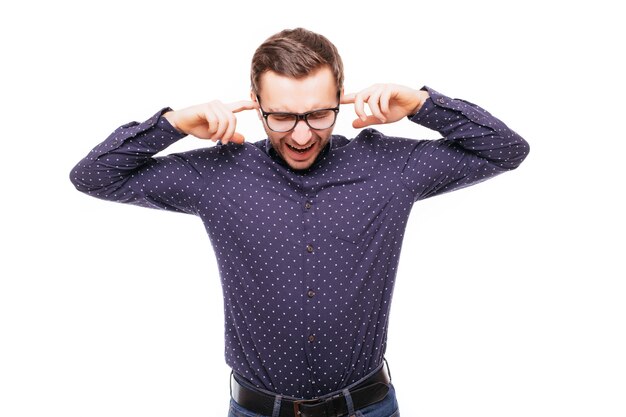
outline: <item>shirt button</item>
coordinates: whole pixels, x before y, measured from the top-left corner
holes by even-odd
[[[313,342],[315,341],[315,337],[314,335],[310,335],[308,338],[309,342]]]
[[[315,295],[316,294],[314,290],[311,289],[307,291],[307,295],[309,298],[313,298]]]
[[[306,248],[307,252],[312,253],[314,249],[314,247],[310,244],[308,244]]]
[[[312,205],[313,204],[309,201],[306,201],[304,206],[305,206],[306,209],[311,209]]]
[[[445,102],[445,99],[442,97],[440,97],[437,101],[442,104],[446,103]]]

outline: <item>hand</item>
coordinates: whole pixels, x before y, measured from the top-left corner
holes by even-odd
[[[344,95],[341,100],[341,104],[347,104],[354,103],[354,108],[356,113],[359,118],[353,121],[353,128],[361,128],[376,124],[392,123],[417,112],[429,95],[427,91],[417,90],[397,84],[375,84],[359,92]],[[366,115],[364,108],[366,101],[371,111],[372,115]]]
[[[186,134],[190,134],[202,139],[208,139],[214,141],[220,140],[224,145],[230,141],[237,143],[243,143],[245,139],[243,135],[235,131],[237,122],[235,114],[242,111],[257,109],[259,105],[255,102],[245,100],[226,104],[216,100],[208,103],[192,106],[181,110],[168,112],[163,115],[173,127]]]

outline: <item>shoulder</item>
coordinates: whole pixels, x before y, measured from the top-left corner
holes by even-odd
[[[333,136],[333,148],[336,142],[344,145],[335,147],[337,152],[350,158],[352,162],[357,161],[368,166],[374,171],[378,171],[382,170],[389,171],[400,171],[415,148],[416,144],[420,141],[413,139],[389,136],[373,128],[362,129],[353,139],[348,140],[341,136]]]
[[[228,143],[224,145],[219,142],[213,145],[182,152],[169,154],[167,157],[181,160],[193,166],[202,171],[215,171],[228,166],[240,163],[251,158],[256,158],[264,152],[265,141],[261,140],[256,142],[245,142],[242,144],[232,143]]]
[[[205,159],[209,158],[228,159],[240,157],[252,153],[256,153],[264,150],[265,140],[260,140],[256,142],[245,142],[241,144],[230,142],[226,144],[223,144],[219,141],[213,145],[178,153],[176,155],[190,159]]]
[[[410,152],[421,141],[415,139],[391,136],[386,135],[378,130],[372,128],[368,128],[361,131],[353,140],[362,145],[363,146],[367,146],[379,152],[388,153],[395,153]]]

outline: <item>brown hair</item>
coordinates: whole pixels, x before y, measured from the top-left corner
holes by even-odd
[[[343,86],[343,64],[340,56],[335,46],[324,36],[302,28],[286,29],[270,37],[259,46],[253,55],[251,69],[251,85],[254,92],[258,94],[260,90],[260,79],[263,73],[271,71],[284,76],[292,77],[297,79],[304,78],[312,72],[326,65],[330,68],[334,76],[338,92]]]

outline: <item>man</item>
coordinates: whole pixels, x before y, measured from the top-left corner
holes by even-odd
[[[226,361],[232,369],[230,416],[394,416],[399,415],[394,389],[384,362],[389,311],[404,231],[413,202],[464,187],[518,167],[528,153],[529,145],[506,125],[476,105],[445,96],[426,86],[419,90],[392,84],[376,84],[357,93],[343,94],[343,65],[335,47],[325,37],[303,29],[285,30],[267,39],[252,56],[251,100],[226,104],[216,101],[175,111],[165,108],[143,123],[132,122],[119,128],[72,169],[71,178],[77,189],[99,198],[198,215],[203,221],[218,260],[224,298]],[[440,132],[445,138],[433,141],[388,137],[373,129],[365,129],[353,140],[331,133],[341,104],[352,104],[358,118],[352,123],[355,128],[395,122],[405,118]],[[249,144],[236,129],[236,112],[257,111],[269,138]],[[188,134],[218,142],[216,146],[160,157],[152,156]]]

